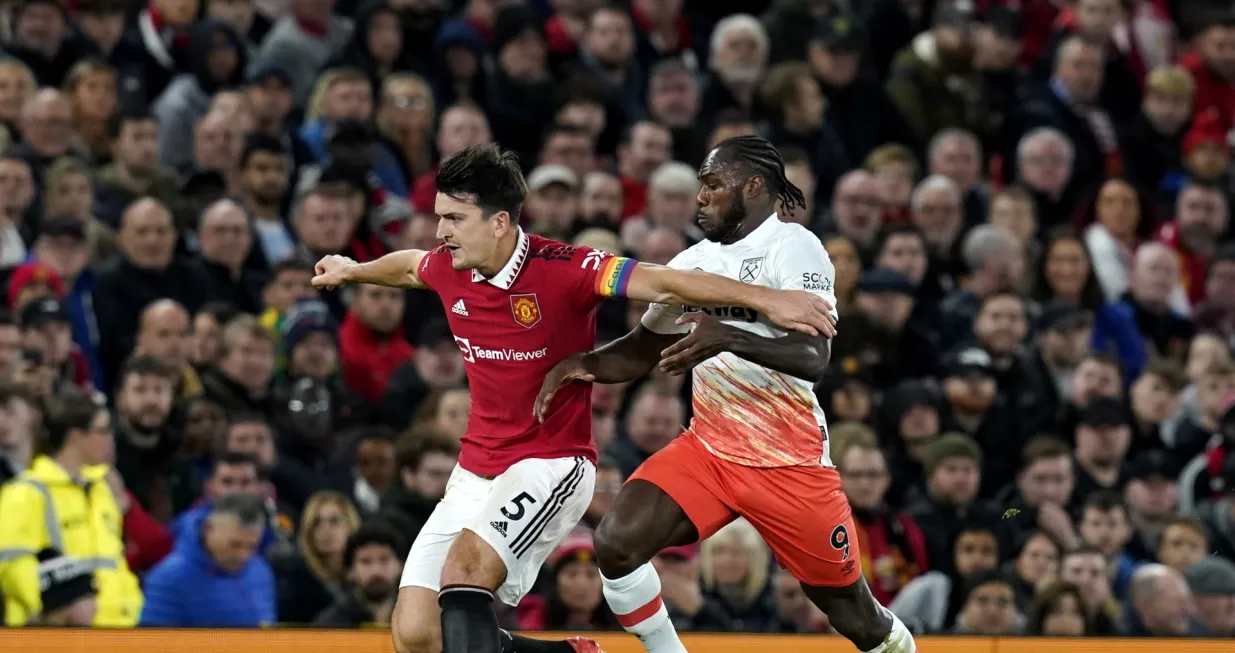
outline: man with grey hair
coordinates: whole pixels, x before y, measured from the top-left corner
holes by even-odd
[[[985,221],[989,200],[986,188],[980,184],[983,167],[983,150],[980,140],[972,133],[960,128],[949,128],[940,131],[932,138],[928,147],[927,161],[929,174],[943,174],[955,182],[963,194],[963,214],[967,225],[979,224]]]
[[[1151,563],[1142,566],[1133,574],[1129,590],[1128,604],[1130,609],[1127,621],[1123,624],[1124,634],[1138,636],[1179,637],[1198,635],[1203,633],[1202,627],[1194,618],[1195,607],[1192,594],[1182,573],[1161,564]]]
[[[223,199],[210,204],[200,217],[197,233],[197,239],[201,257],[199,263],[210,281],[206,289],[208,300],[230,303],[248,313],[259,314],[265,305],[261,298],[266,280],[245,265],[254,241],[250,219],[245,208],[232,199]]]
[[[1025,253],[1016,236],[1004,227],[987,224],[983,224],[974,228],[966,235],[961,250],[962,260],[968,272],[961,288],[944,298],[940,305],[945,327],[944,335],[949,344],[956,344],[968,333],[986,297],[998,292],[1017,290],[1022,285],[1025,267]]]
[[[1025,103],[1019,116],[1020,133],[1024,134],[1044,125],[1054,127],[1067,136],[1074,149],[1071,182],[1068,187],[1068,195],[1073,196],[1099,184],[1111,171],[1110,165],[1119,156],[1119,146],[1113,121],[1105,109],[1098,105],[1098,96],[1103,83],[1104,54],[1101,46],[1074,35],[1065,38],[1059,49],[1049,82]],[[1045,228],[1057,223],[1065,217],[1043,216],[1048,219],[1038,221]]]
[[[273,570],[257,552],[268,521],[266,510],[260,499],[244,494],[222,496],[193,523],[187,524],[173,551],[147,574],[144,585],[145,601],[139,625],[162,627],[258,627],[276,622],[276,591]]]
[[[1016,148],[1015,179],[1031,193],[1036,208],[1038,225],[1044,228],[1059,224],[1071,215],[1071,199],[1064,195],[1072,179],[1075,154],[1072,142],[1064,133],[1053,127],[1045,126],[1035,128],[1024,135],[1019,141]]]
[[[1209,636],[1223,638],[1235,637],[1235,564],[1228,560],[1215,556],[1207,556],[1185,570],[1185,577],[1197,604],[1197,613]]]
[[[1179,257],[1171,248],[1161,242],[1151,241],[1140,246],[1135,256],[1130,276],[1130,291],[1121,301],[1121,308],[1132,315],[1135,322],[1142,331],[1141,336],[1146,339],[1161,356],[1183,355],[1183,344],[1188,342],[1195,333],[1195,329],[1184,313],[1188,310],[1187,298],[1179,281],[1181,274]]]
[[[734,14],[724,18],[717,23],[711,34],[709,68],[704,97],[720,100],[712,103],[705,102],[700,121],[709,126],[720,111],[729,108],[739,108],[747,112],[751,111],[757,90],[767,64],[769,49],[769,39],[761,22],[749,14]]]

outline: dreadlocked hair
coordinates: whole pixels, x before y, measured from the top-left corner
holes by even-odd
[[[772,191],[776,193],[777,198],[789,215],[793,215],[794,208],[806,208],[806,200],[802,191],[787,179],[785,172],[785,162],[780,152],[766,139],[752,134],[728,138],[716,147],[726,159],[749,170],[752,174],[761,176]]]

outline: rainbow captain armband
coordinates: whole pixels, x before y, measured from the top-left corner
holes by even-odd
[[[638,262],[631,259],[622,257],[609,257],[602,265],[596,279],[595,294],[604,297],[613,297],[624,296],[631,275]]]

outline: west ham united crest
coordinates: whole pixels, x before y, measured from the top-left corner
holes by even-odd
[[[745,283],[752,283],[760,274],[764,257],[746,258],[742,262],[739,274],[739,280]]]
[[[516,322],[525,327],[530,328],[536,325],[542,318],[538,303],[536,294],[532,294],[526,294],[512,295],[510,298],[513,316]]]

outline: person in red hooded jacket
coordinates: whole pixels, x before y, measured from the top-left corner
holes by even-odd
[[[395,369],[412,358],[415,350],[404,337],[403,316],[406,305],[405,295],[402,290],[362,284],[356,288],[346,317],[339,332],[343,379],[348,388],[371,404],[376,404],[384,392]]]
[[[1213,16],[1204,21],[1205,27],[1194,37],[1195,49],[1181,57],[1180,64],[1192,74],[1196,87],[1194,107],[1194,116],[1200,116],[1212,109],[1216,109],[1221,119],[1224,133],[1235,127],[1235,14],[1228,11]]]

